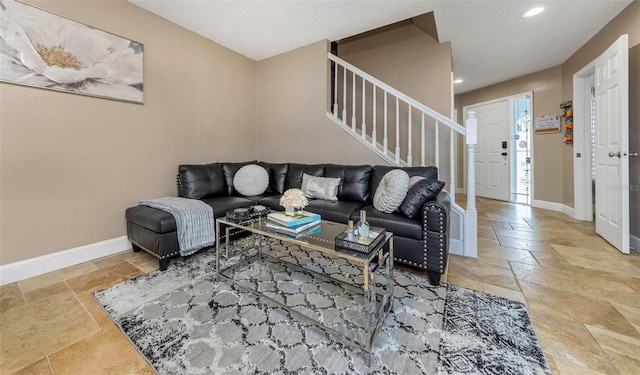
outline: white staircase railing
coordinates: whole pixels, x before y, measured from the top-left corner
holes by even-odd
[[[418,160],[420,166],[432,165],[437,167],[440,173],[440,178],[448,183],[447,189],[452,197],[450,244],[450,253],[468,256],[477,257],[477,211],[475,205],[475,184],[474,155],[477,135],[475,114],[471,111],[464,127],[423,104],[334,55],[329,52],[328,56],[331,66],[332,90],[330,108],[326,115],[343,129],[392,165],[411,166]],[[467,201],[466,210],[455,203],[456,180],[456,142],[458,134],[466,137],[468,155],[467,182]],[[442,147],[440,142],[448,143],[448,157],[441,158]],[[448,162],[447,168],[442,167]]]

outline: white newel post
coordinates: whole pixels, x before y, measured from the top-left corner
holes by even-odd
[[[395,161],[396,165],[400,165],[400,143],[399,110],[399,101],[398,97],[396,97],[395,104],[395,137],[396,141],[395,154]]]
[[[456,146],[455,148],[456,140],[456,132],[452,129],[450,129],[450,144],[449,148],[450,154],[449,160],[450,158],[450,193],[452,201],[455,202],[456,192],[456,168],[457,164],[456,153]]]
[[[468,152],[467,163],[467,177],[466,181],[467,193],[467,203],[464,220],[464,255],[477,258],[477,215],[475,189],[475,149],[477,142],[477,120],[474,111],[469,111],[465,122],[467,151]]]
[[[412,166],[412,108],[410,104],[408,107],[408,146],[406,162],[408,166]]]

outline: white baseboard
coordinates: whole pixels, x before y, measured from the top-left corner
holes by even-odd
[[[560,203],[546,201],[536,200],[534,199],[531,204],[532,207],[540,208],[559,212],[563,212],[563,205]]]
[[[464,256],[463,242],[459,240],[455,239],[450,239],[449,246],[449,254],[459,255],[460,256]]]
[[[531,204],[532,207],[540,208],[554,211],[561,212],[573,218],[575,217],[575,209],[566,205],[560,203],[554,202],[545,201],[537,200],[533,200]]]
[[[575,218],[575,209],[572,207],[568,207],[570,206],[563,205],[562,208],[562,212],[567,215],[573,218]]]
[[[42,256],[0,266],[0,285],[4,285],[64,268],[127,250],[131,249],[131,245],[126,236],[116,238],[107,240],[74,248],[65,250]]]
[[[560,203],[538,200],[534,199],[531,204],[531,208],[532,207],[540,208],[554,211],[561,212],[571,217],[575,217],[575,209],[566,205]],[[463,188],[456,188],[456,194],[466,194],[466,190]]]

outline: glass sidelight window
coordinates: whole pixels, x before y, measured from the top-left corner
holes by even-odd
[[[512,118],[514,142],[512,142],[511,163],[512,168],[511,175],[511,201],[516,203],[531,204],[531,187],[532,183],[531,158],[531,109],[530,111],[531,102],[530,98],[520,98],[512,101]]]

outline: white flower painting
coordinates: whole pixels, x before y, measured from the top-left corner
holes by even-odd
[[[0,0],[0,81],[139,103],[143,103],[143,45],[47,12],[13,0]]]

